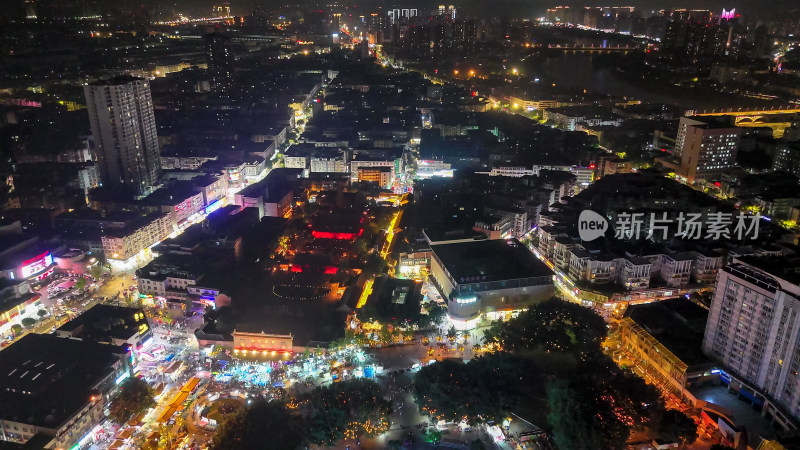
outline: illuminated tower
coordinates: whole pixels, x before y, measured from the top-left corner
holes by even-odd
[[[233,81],[233,75],[234,57],[231,40],[228,36],[215,32],[205,36],[207,65],[210,76],[210,82],[212,90],[224,94],[229,93],[232,87]]]
[[[84,88],[94,145],[94,154],[100,173],[100,177],[104,186],[115,186],[128,188],[138,195],[145,195],[157,184],[160,173],[160,153],[149,82],[145,79],[123,76],[88,84]]]

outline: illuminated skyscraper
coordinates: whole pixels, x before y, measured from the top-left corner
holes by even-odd
[[[127,76],[123,76],[93,83],[84,87],[94,144],[94,153],[103,186],[118,186],[127,188],[137,195],[144,195],[157,183],[160,173],[160,153],[149,84],[148,80]]]
[[[224,94],[229,93],[233,82],[233,69],[235,58],[233,53],[231,41],[230,37],[220,33],[215,32],[205,36],[206,46],[206,55],[212,90]]]

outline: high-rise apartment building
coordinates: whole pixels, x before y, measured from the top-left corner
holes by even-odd
[[[211,89],[219,93],[226,94],[230,92],[233,82],[233,71],[235,58],[230,37],[220,33],[215,32],[205,36],[206,50],[206,56],[210,78]]]
[[[680,158],[681,164],[681,172],[690,182],[699,179],[703,180],[713,178],[716,174],[736,166],[736,156],[739,144],[741,132],[740,128],[717,124],[710,121],[703,122],[686,117],[680,119],[675,149],[675,156]]]
[[[98,81],[84,87],[94,145],[94,154],[103,186],[125,187],[137,195],[145,195],[157,183],[160,175],[160,153],[150,88],[147,80],[128,76],[121,76],[106,80]]]
[[[735,259],[719,272],[715,293],[711,306],[702,347],[704,353],[723,365],[726,371],[754,387],[784,410],[794,417],[800,416],[800,280],[797,262],[751,257],[742,257]],[[767,403],[768,414],[779,419],[782,414]]]

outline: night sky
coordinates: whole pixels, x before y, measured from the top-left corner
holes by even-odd
[[[490,17],[532,18],[542,16],[547,8],[560,5],[591,6],[634,6],[641,10],[651,10],[685,8],[704,9],[721,12],[722,8],[736,8],[739,13],[750,16],[757,15],[764,18],[778,18],[793,10],[795,15],[800,13],[800,0],[626,0],[622,1],[582,0],[447,0],[446,4],[454,4],[458,9],[461,16]],[[52,7],[68,9],[82,9],[89,5],[87,9],[108,8],[135,10],[144,5],[157,15],[181,13],[195,15],[209,11],[216,0],[35,0],[39,11]],[[338,4],[358,5],[356,10],[373,11],[379,6],[386,8],[419,8],[422,15],[434,10],[438,4],[444,2],[435,0],[230,0],[233,15],[247,15],[254,5],[262,5],[268,9],[277,9],[286,10],[290,4],[301,10],[305,6],[312,6],[321,9],[327,9],[325,5]],[[22,5],[24,0],[3,0],[5,8],[0,12],[0,16],[14,15],[25,9]]]

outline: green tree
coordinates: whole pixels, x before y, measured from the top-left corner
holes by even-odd
[[[436,302],[430,301],[424,305],[427,314],[421,314],[417,324],[419,328],[424,329],[433,327],[439,324],[446,315],[446,307]]]
[[[621,370],[608,357],[598,357],[578,366],[569,378],[549,382],[547,388],[549,411],[547,421],[551,426],[559,448],[570,449],[596,448],[611,449],[623,448],[633,426],[653,426],[664,411],[664,403],[658,390],[630,372]]]
[[[416,401],[422,412],[451,421],[459,421],[465,418],[470,423],[476,423],[487,420],[501,421],[511,410],[516,410],[524,404],[534,403],[543,398],[543,378],[540,370],[527,359],[504,353],[495,353],[471,360],[466,364],[449,359],[422,368],[415,374],[413,391]]]
[[[454,326],[451,326],[448,330],[446,334],[449,340],[454,340],[457,338],[458,334],[458,332]]]
[[[373,276],[385,272],[388,266],[385,260],[377,253],[373,252],[368,255],[365,264],[364,269],[364,273]]]
[[[23,327],[22,326],[18,324],[15,324],[11,326],[11,328],[12,332],[15,337],[20,335],[23,331]]]
[[[382,398],[384,394],[379,385],[370,380],[356,379],[336,383],[330,386],[316,388],[301,399],[303,414],[307,418],[309,425],[307,436],[312,443],[318,445],[330,445],[345,437],[347,431],[352,435],[373,437],[387,431],[390,425],[390,417],[392,410],[392,402]]]
[[[591,310],[580,305],[556,299],[552,299],[533,306],[516,318],[506,322],[496,322],[484,336],[490,342],[497,342],[504,350],[514,352],[523,352],[531,350],[544,350],[550,352],[568,352],[580,357],[587,357],[597,353],[601,343],[607,332],[607,326],[602,318]]]
[[[119,424],[123,424],[133,416],[155,405],[155,402],[152,389],[145,381],[135,377],[131,377],[124,381],[120,387],[120,391],[112,401],[109,410],[109,415],[112,420]]]
[[[49,314],[45,309],[41,309],[37,311],[37,315],[42,319],[48,315]]]
[[[21,320],[21,324],[26,328],[31,328],[37,323],[36,319],[30,318],[31,317],[26,317]]]
[[[89,274],[95,279],[99,279],[102,275],[102,266],[99,264],[93,264],[89,270]]]
[[[269,443],[270,448],[292,450],[300,447],[304,439],[305,430],[302,418],[288,409],[284,403],[277,401],[268,402],[263,400],[258,400],[248,408],[232,414],[223,421],[213,439],[212,444],[212,450],[256,450],[265,448],[265,443]]]
[[[356,238],[351,246],[350,250],[356,258],[363,258],[367,254],[368,250],[366,241],[362,238]]]
[[[698,438],[697,426],[693,419],[687,416],[679,410],[666,410],[662,416],[659,424],[657,428],[658,435],[663,438],[672,441],[689,444],[693,443]]]
[[[577,450],[603,448],[600,444],[601,431],[591,417],[590,412],[586,410],[586,404],[580,393],[570,387],[568,382],[564,380],[554,380],[547,383],[547,391],[549,411],[547,418],[552,430],[557,447],[566,450]]]
[[[75,290],[82,290],[86,285],[86,279],[82,277],[78,279],[75,284],[74,287]]]

